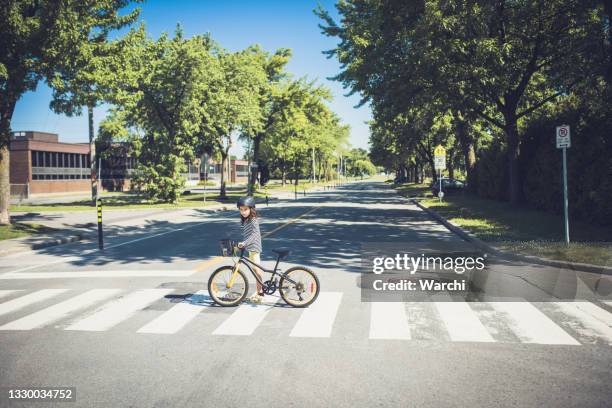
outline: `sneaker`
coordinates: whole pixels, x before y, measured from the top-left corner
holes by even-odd
[[[255,303],[261,303],[263,299],[263,296],[258,294],[259,293],[254,293],[249,299],[250,302]]]

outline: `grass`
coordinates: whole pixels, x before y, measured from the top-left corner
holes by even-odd
[[[498,248],[524,254],[545,257],[552,259],[591,264],[612,266],[612,230],[579,221],[570,221],[570,237],[573,242],[568,246],[563,242],[564,233],[562,216],[543,212],[527,208],[513,206],[509,203],[483,199],[463,193],[446,196],[442,202],[433,196],[427,184],[403,184],[394,187],[403,196],[420,198],[420,203],[426,207],[430,208],[454,224],[470,232],[482,240],[490,243]]]
[[[56,231],[56,229],[41,225],[32,223],[13,223],[8,225],[0,225],[0,240],[4,240],[9,239],[22,237],[37,234],[41,234],[50,233]]]
[[[134,194],[122,194],[102,197],[102,202],[104,210],[147,209],[165,209],[188,208],[207,206],[226,203],[234,203],[241,196],[246,194],[246,188],[238,189],[227,189],[226,198],[222,199],[217,192],[213,193],[207,191],[206,200],[204,204],[204,193],[198,193],[181,195],[179,201],[175,203],[169,203],[147,199],[140,195]],[[10,212],[59,212],[82,211],[90,211],[95,208],[90,199],[85,199],[64,203],[42,204],[11,205]],[[265,197],[264,193],[255,193],[255,197]]]

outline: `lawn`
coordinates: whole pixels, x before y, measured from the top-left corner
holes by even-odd
[[[419,198],[421,204],[433,210],[456,225],[472,233],[480,239],[486,241],[499,248],[525,254],[560,260],[601,265],[612,266],[612,230],[582,222],[571,220],[570,225],[570,237],[572,242],[568,247],[563,241],[564,234],[562,216],[547,213],[523,207],[516,207],[504,202],[483,199],[467,194],[447,195],[442,202],[433,197],[426,184],[403,184],[393,187],[401,194],[408,197]]]
[[[218,190],[206,193],[206,201],[204,202],[204,193],[185,194],[181,196],[178,202],[174,203],[167,203],[153,200],[149,200],[140,195],[134,194],[122,194],[105,196],[101,199],[104,210],[147,209],[184,208],[200,207],[226,203],[234,203],[242,196],[246,194],[246,188],[233,188],[227,190],[226,198],[222,199],[219,195]],[[88,198],[65,203],[39,204],[11,205],[10,212],[48,212],[55,211],[59,212],[70,211],[90,211],[95,207]],[[257,197],[266,197],[262,191],[254,194]]]

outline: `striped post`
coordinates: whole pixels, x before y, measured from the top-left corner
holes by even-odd
[[[97,205],[98,234],[98,239],[99,249],[103,249],[104,248],[103,239],[102,216],[102,200],[98,200]]]

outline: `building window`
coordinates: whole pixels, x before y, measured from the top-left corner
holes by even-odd
[[[46,167],[51,167],[51,153],[49,152],[44,152],[44,162],[43,166]]]
[[[32,167],[38,167],[38,158],[37,151],[31,151],[31,155]]]

